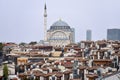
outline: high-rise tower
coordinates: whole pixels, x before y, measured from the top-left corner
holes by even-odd
[[[92,31],[91,30],[87,30],[86,33],[86,40],[91,41],[92,37]]]
[[[45,2],[44,11],[44,41],[47,41],[47,35],[46,37],[47,29],[47,9],[46,4]]]
[[[107,29],[107,40],[120,40],[120,29]]]

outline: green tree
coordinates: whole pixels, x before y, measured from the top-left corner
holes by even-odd
[[[38,43],[35,41],[33,41],[28,44],[30,45],[34,45]]]
[[[23,80],[28,80],[26,75]]]
[[[3,43],[0,42],[0,51],[4,50],[3,49]]]
[[[22,42],[18,45],[22,45],[23,46],[27,44],[28,43]]]
[[[4,64],[3,70],[3,74],[4,80],[7,80],[8,76],[8,69],[7,64]]]

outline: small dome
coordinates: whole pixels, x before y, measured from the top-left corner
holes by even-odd
[[[50,26],[50,29],[55,30],[61,29],[59,30],[64,29],[70,29],[70,26],[65,22],[61,20],[59,20],[52,24],[51,28]]]
[[[53,26],[69,26],[67,23],[61,20],[60,20],[56,21],[56,22],[51,25]]]

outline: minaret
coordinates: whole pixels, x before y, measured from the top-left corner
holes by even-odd
[[[45,2],[44,11],[44,41],[47,41],[47,35],[46,37],[47,31],[47,9],[46,4]]]

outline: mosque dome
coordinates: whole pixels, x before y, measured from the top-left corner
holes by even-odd
[[[70,26],[65,22],[61,20],[57,20],[59,21],[54,22],[50,28],[51,29],[55,29],[53,30],[60,29],[70,29]]]

